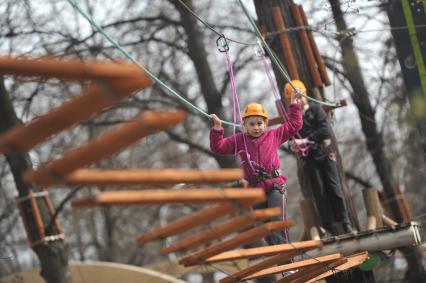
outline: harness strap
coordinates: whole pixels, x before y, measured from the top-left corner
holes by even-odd
[[[260,182],[264,180],[276,178],[276,177],[280,176],[280,172],[277,170],[273,170],[272,172],[268,173],[264,172],[266,171],[261,171],[260,170],[259,175],[255,176],[255,177],[248,180],[250,184],[250,185],[254,186],[258,184]]]

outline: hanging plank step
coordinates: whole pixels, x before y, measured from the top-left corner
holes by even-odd
[[[134,119],[123,124],[77,148],[67,152],[59,159],[50,162],[44,166],[34,171],[29,171],[24,174],[25,181],[30,182],[34,182],[43,186],[48,186],[57,183],[63,183],[64,176],[77,169],[98,161],[105,157],[125,148],[138,140],[161,130],[169,129],[185,119],[185,112],[181,111],[146,111]]]
[[[253,265],[239,271],[231,275],[220,280],[220,283],[228,283],[241,282],[243,278],[248,276],[252,274],[274,265],[282,263],[289,260],[294,257],[300,253],[297,251],[292,251],[290,252],[277,254],[277,255],[270,257]]]
[[[137,77],[141,76],[146,77],[146,74],[137,65],[133,64],[107,62],[74,60],[69,60],[49,58],[26,58],[0,57],[0,72],[3,74],[9,74],[21,76],[34,76],[47,78],[51,77],[74,80],[109,79],[124,78]]]
[[[286,220],[284,221],[277,221],[264,224],[263,225],[241,233],[233,238],[211,246],[205,249],[187,256],[179,260],[179,263],[188,266],[204,263],[205,259],[213,256],[219,253],[241,246],[245,244],[251,243],[264,237],[273,232],[280,231],[291,226],[294,223],[290,220]]]
[[[242,169],[201,170],[181,169],[139,169],[117,170],[102,170],[98,169],[94,170],[84,169],[78,169],[69,174],[64,179],[65,184],[73,184],[86,186],[117,185],[124,185],[147,184],[153,185],[162,184],[191,183],[213,183],[230,182],[244,178]]]
[[[142,234],[138,236],[138,242],[143,243],[149,241],[166,238],[173,235],[187,231],[195,227],[203,225],[209,223],[215,219],[219,219],[227,215],[237,213],[240,209],[246,208],[264,201],[265,200],[253,200],[253,202],[246,202],[241,204],[241,206],[238,206],[233,203],[224,203],[209,207],[205,208],[201,210],[188,215],[184,216],[173,221],[162,227],[155,228],[152,230]]]
[[[206,189],[201,189],[163,190],[165,189],[155,190],[131,191],[118,191],[102,192],[94,196],[77,198],[72,201],[72,207],[94,207],[104,205],[133,205],[179,203],[198,203],[221,202],[231,202],[242,203],[247,202],[251,203],[259,201],[265,201],[266,199],[264,191],[260,188],[240,189],[231,188],[217,189]]]
[[[61,106],[44,115],[39,117],[24,125],[19,125],[0,135],[0,153],[6,154],[15,151],[25,152],[51,136],[81,121],[89,119],[94,113],[102,110],[110,106],[119,100],[134,93],[135,90],[144,88],[150,85],[151,81],[146,77],[142,77],[139,79],[131,79],[114,82],[104,82],[108,87],[93,84],[80,95],[78,95],[66,102]]]
[[[361,252],[363,253],[358,253],[347,257],[347,262],[337,266],[334,270],[327,270],[323,273],[315,277],[308,278],[307,277],[305,282],[308,283],[312,283],[328,277],[333,275],[337,273],[357,266],[361,264],[367,260],[368,258],[368,252]]]
[[[305,274],[305,268],[316,266],[324,266],[324,265],[339,259],[345,259],[339,252],[335,254],[329,255],[321,257],[304,260],[296,262],[283,265],[270,267],[254,273],[241,279],[242,281],[251,280],[258,278],[272,275],[294,270],[300,270],[296,273]],[[290,282],[289,280],[285,282]]]
[[[245,249],[235,250],[226,252],[210,257],[206,261],[207,263],[211,263],[223,261],[228,261],[240,259],[249,259],[258,257],[263,256],[267,256],[274,255],[278,253],[291,253],[295,251],[299,251],[300,252],[322,247],[323,245],[322,241],[314,240],[310,240],[308,241],[296,242],[289,244],[283,244],[261,247]]]
[[[264,220],[269,219],[274,216],[278,216],[282,213],[280,208],[268,208],[266,209],[260,209],[251,211],[246,215],[239,216],[219,225],[210,228],[203,231],[180,240],[176,242],[169,246],[162,248],[160,252],[162,255],[180,250],[186,250],[191,249],[219,238],[232,233],[246,229],[253,226],[260,221]]]
[[[317,264],[310,267],[303,268],[299,270],[295,273],[288,276],[286,276],[275,282],[278,283],[289,283],[287,282],[296,283],[304,283],[311,278],[313,278],[320,274],[324,273],[327,270],[332,270],[345,263],[349,260],[348,259],[344,257],[331,261],[326,264]]]

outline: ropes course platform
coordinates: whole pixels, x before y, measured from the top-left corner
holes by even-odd
[[[141,233],[136,240],[140,244],[156,240],[168,240],[167,245],[160,250],[160,254],[185,253],[178,261],[183,266],[207,265],[242,259],[256,262],[222,279],[221,283],[246,281],[276,274],[286,274],[278,282],[312,282],[359,265],[367,260],[369,252],[388,250],[411,245],[420,245],[421,241],[418,223],[413,222],[320,240],[313,240],[246,249],[235,249],[255,242],[271,234],[281,232],[293,225],[293,220],[272,221],[273,217],[281,215],[281,208],[253,209],[255,205],[266,201],[265,190],[258,188],[212,188],[104,191],[94,195],[75,198],[72,202],[74,208],[87,207],[92,208],[104,206],[159,205],[173,203],[212,204],[197,211],[179,218],[163,226],[150,229]],[[137,141],[160,131],[168,130],[184,121],[186,114],[182,110],[169,111],[147,110],[136,117],[72,150],[66,152],[58,159],[48,162],[37,169],[25,172],[24,177],[25,181],[44,187],[60,184],[102,187],[106,186],[149,185],[186,183],[199,184],[231,182],[241,179],[243,174],[241,169],[204,170],[182,169],[130,169],[126,170],[88,169],[83,168],[125,148]],[[93,116],[123,98],[151,85],[151,79],[137,67],[118,63],[110,63],[71,61],[62,61],[54,59],[18,59],[2,57],[0,61],[0,73],[17,75],[61,78],[71,80],[92,81],[88,88],[56,109],[26,124],[16,126],[0,136],[0,153],[25,152],[57,133]],[[35,216],[41,237],[47,232],[35,205],[31,209]],[[26,197],[18,203],[22,211]],[[171,243],[167,237],[181,236]],[[38,192],[33,195],[47,196],[47,190],[42,195]],[[50,213],[57,217],[52,205]],[[30,195],[28,199],[35,203],[34,197]],[[197,233],[188,233],[196,227]],[[39,239],[33,239],[32,243],[38,243]]]

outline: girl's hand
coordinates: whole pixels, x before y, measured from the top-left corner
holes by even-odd
[[[221,121],[219,117],[215,114],[211,114],[210,116],[213,121],[214,125],[215,130],[216,129],[220,129],[222,128],[221,123]]]
[[[296,90],[294,90],[293,91],[291,98],[291,103],[295,103],[300,105],[301,103],[301,97],[300,93],[297,93],[300,92],[300,91],[298,88],[297,90],[298,92],[296,92]]]

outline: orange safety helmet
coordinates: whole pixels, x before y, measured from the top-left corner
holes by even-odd
[[[248,104],[242,117],[244,119],[251,116],[259,116],[268,119],[268,113],[264,107],[261,104],[257,103],[251,103],[249,104]]]
[[[285,94],[285,98],[289,100],[291,99],[291,96],[294,90],[292,86],[292,85],[301,92],[302,92],[302,94],[306,95],[306,88],[304,84],[299,80],[292,80],[291,83],[286,83],[284,90]]]

